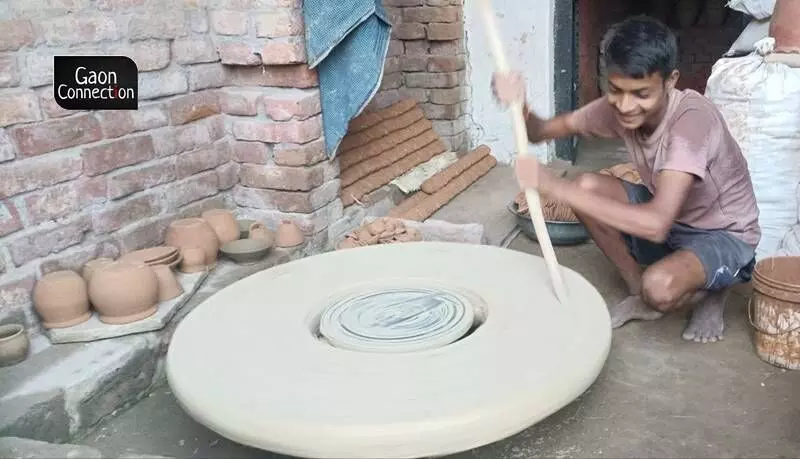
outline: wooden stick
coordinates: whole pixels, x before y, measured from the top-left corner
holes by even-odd
[[[551,279],[556,296],[561,303],[565,302],[567,298],[565,287],[562,279],[559,265],[551,242],[542,211],[539,193],[535,190],[526,189],[525,193],[529,209],[529,214],[532,220],[537,238],[540,244]],[[506,61],[496,24],[494,12],[491,5],[491,0],[479,0],[480,7],[487,31],[487,35],[498,70],[503,73],[510,71]],[[517,156],[523,156],[528,154],[528,138],[522,102],[516,102],[510,106],[512,116],[516,144]]]

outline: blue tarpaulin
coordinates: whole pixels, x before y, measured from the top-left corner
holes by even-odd
[[[310,67],[317,69],[320,87],[320,95],[323,118],[323,129],[328,157],[334,157],[352,119],[361,113],[380,87],[391,34],[392,27],[380,0],[304,0],[303,9],[304,16],[306,48]]]

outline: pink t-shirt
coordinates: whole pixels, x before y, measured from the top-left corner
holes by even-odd
[[[746,161],[737,142],[731,135],[721,114],[711,101],[695,91],[674,89],[670,94],[666,115],[658,127],[648,137],[637,131],[626,130],[619,124],[607,99],[600,98],[577,110],[572,118],[575,127],[581,135],[608,138],[623,138],[631,160],[637,168],[645,185],[655,196],[654,177],[662,170],[667,169],[691,173],[697,178],[676,221],[697,228],[711,230],[718,229],[727,231],[755,248],[762,236],[758,221],[759,212]]]

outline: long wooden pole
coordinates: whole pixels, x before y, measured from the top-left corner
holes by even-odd
[[[551,279],[556,296],[561,303],[566,302],[567,296],[560,269],[549,235],[543,215],[541,206],[540,197],[536,190],[526,189],[525,193],[530,215]],[[510,70],[506,61],[495,20],[495,16],[490,0],[479,0],[482,15],[484,19],[487,35],[498,71],[504,73]],[[523,101],[519,101],[510,106],[516,143],[517,156],[524,156],[528,154],[528,139],[524,113]]]

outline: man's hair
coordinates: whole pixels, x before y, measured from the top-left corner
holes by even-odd
[[[676,35],[665,24],[651,17],[641,15],[629,18],[612,26],[605,35],[601,43],[602,58],[609,73],[618,72],[628,77],[640,79],[658,72],[665,80],[678,67],[678,48]]]

